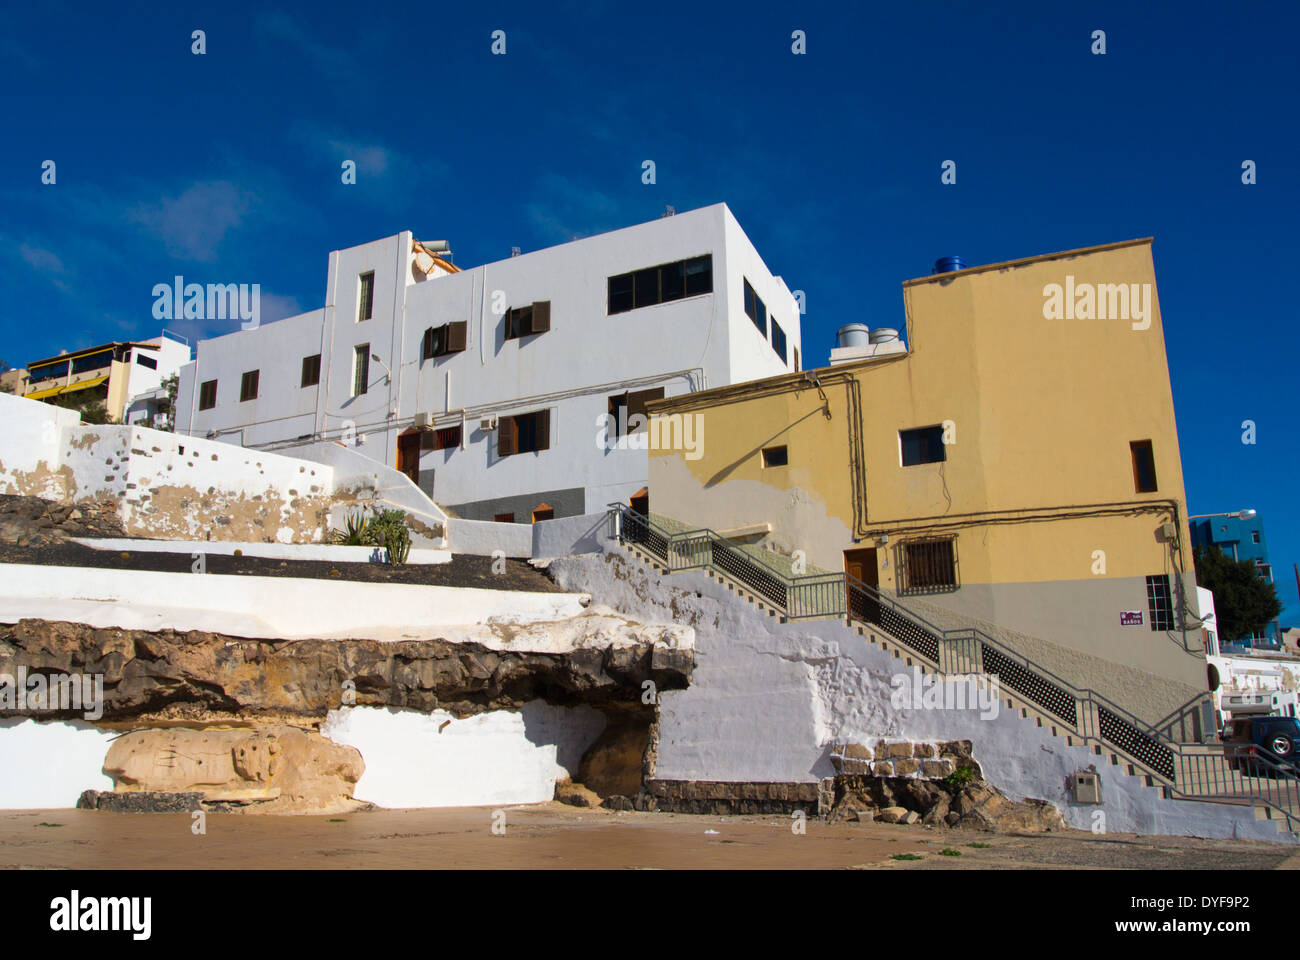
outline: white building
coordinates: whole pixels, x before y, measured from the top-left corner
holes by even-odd
[[[409,232],[330,254],[324,309],[198,343],[196,360],[181,371],[176,432],[287,452],[319,440],[337,440],[408,474],[439,505],[466,519],[527,521],[593,512],[638,493],[648,480],[645,429],[619,443],[619,429],[605,423],[611,411],[626,421],[650,400],[800,369],[800,317],[797,301],[780,277],[773,277],[725,204],[718,204],[461,271],[450,263],[441,245],[421,244]]]
[[[26,399],[49,401],[61,396],[74,395],[79,399],[100,401],[113,421],[134,424],[158,414],[164,405],[159,401],[166,395],[161,386],[167,378],[178,374],[182,366],[190,362],[191,352],[187,340],[165,330],[161,336],[137,342],[112,342],[31,362],[22,394]]]

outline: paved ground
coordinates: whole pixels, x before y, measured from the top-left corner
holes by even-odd
[[[207,574],[333,579],[545,592],[562,592],[546,575],[522,560],[507,560],[503,573],[493,573],[494,559],[482,556],[456,555],[447,564],[411,564],[395,566],[379,563],[349,563],[232,556],[209,554],[204,558]],[[193,560],[190,553],[170,553],[97,550],[72,542],[57,542],[36,546],[21,547],[11,543],[0,543],[0,563],[38,564],[191,573]]]
[[[0,869],[143,868],[249,869],[450,868],[766,869],[849,868],[900,870],[969,869],[1292,869],[1300,867],[1300,850],[1291,845],[1071,832],[1056,835],[1004,836],[882,824],[826,824],[811,819],[805,835],[796,835],[786,817],[720,817],[582,810],[557,804],[503,808],[504,833],[493,833],[495,811],[491,808],[377,811],[333,817],[206,816],[206,835],[194,835],[188,815],[122,814],[73,810],[0,812]]]

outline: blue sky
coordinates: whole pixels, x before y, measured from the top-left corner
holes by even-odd
[[[1191,514],[1256,507],[1264,518],[1286,622],[1300,622],[1292,564],[1300,559],[1300,524],[1292,496],[1297,471],[1295,274],[1300,258],[1300,143],[1295,112],[1297,4],[1184,3],[663,3],[202,5],[8,5],[0,32],[0,98],[9,135],[0,157],[0,356],[14,364],[110,339],[156,335],[151,288],[179,273],[196,282],[260,282],[265,320],[321,305],[328,251],[411,229],[421,238],[449,240],[462,267],[653,218],[669,203],[682,210],[726,200],[774,272],[806,293],[805,364],[823,363],[840,323],[895,324],[902,315],[901,283],[952,252],[978,264],[1152,235]],[[358,184],[340,183],[340,163],[357,160]],[[940,163],[957,161],[957,185],[940,184]],[[792,30],[807,31],[807,55],[791,55]],[[57,184],[41,185],[41,161],[57,161]],[[490,34],[506,30],[507,55],[492,56]],[[1256,161],[1258,184],[1241,184],[1242,161]],[[207,54],[190,53],[193,29],[206,31]],[[1090,53],[1094,29],[1106,30],[1106,55]],[[1240,442],[1245,419],[1257,423],[1257,444]],[[641,183],[643,160],[655,160],[657,183]],[[176,326],[189,336],[227,332]]]

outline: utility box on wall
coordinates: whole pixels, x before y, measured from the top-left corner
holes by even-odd
[[[1075,803],[1082,804],[1102,804],[1100,775],[1092,771],[1080,771],[1070,776],[1071,794]]]

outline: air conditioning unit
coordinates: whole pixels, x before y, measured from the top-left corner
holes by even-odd
[[[498,426],[498,416],[484,417],[480,422],[480,430],[487,432],[496,430]]]
[[[1164,522],[1159,529],[1159,532],[1162,540],[1166,542],[1171,542],[1177,540],[1177,526],[1171,522]]]
[[[414,422],[415,427],[423,429],[431,429],[434,425],[434,415],[429,412],[420,412],[415,415]]]

